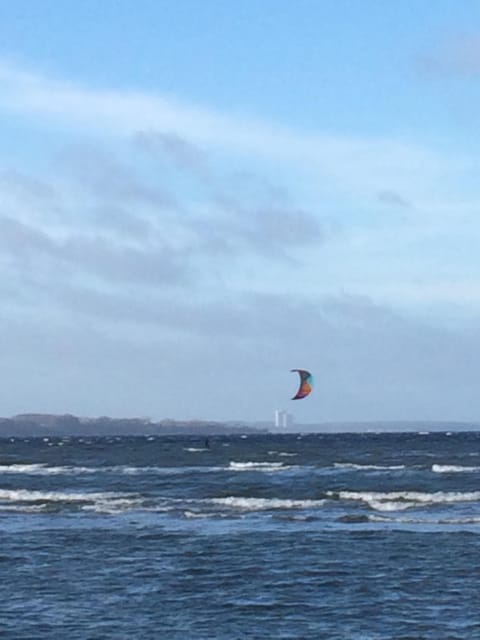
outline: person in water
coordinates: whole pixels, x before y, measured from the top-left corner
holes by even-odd
[[[208,436],[205,441],[205,448],[209,449],[210,448],[210,444]]]

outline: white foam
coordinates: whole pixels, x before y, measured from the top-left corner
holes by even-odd
[[[20,474],[18,473],[37,474],[42,474],[46,472],[46,464],[42,463],[36,464],[20,464],[0,465],[0,474],[3,473],[7,474],[9,473]]]
[[[461,525],[480,524],[480,517],[471,516],[473,517],[445,518],[430,518],[408,517],[403,516],[395,517],[372,515],[368,516],[368,520],[372,522],[389,523],[412,524],[435,525]]]
[[[82,493],[72,492],[50,491],[44,491],[20,489],[0,489],[0,500],[6,501],[27,502],[38,502],[42,501],[49,502],[89,502],[97,500],[106,500],[111,499],[124,498],[126,494],[121,494],[113,492],[102,492]]]
[[[432,464],[432,471],[436,473],[451,473],[480,472],[480,466],[470,466],[454,465],[450,465]]]
[[[401,470],[405,469],[405,465],[385,465],[363,464],[334,462],[334,467],[337,468],[342,469],[362,470],[387,471],[394,470]]]
[[[39,463],[37,464],[20,464],[0,465],[0,474],[52,475],[71,475],[94,474],[100,473],[130,475],[148,474],[169,475],[194,471],[202,472],[223,470],[226,468],[216,467],[205,467],[201,466],[197,467],[159,467],[155,466],[139,467],[125,465],[98,467],[70,466],[49,466],[45,463]]]
[[[239,471],[262,471],[271,472],[275,471],[284,470],[292,467],[286,467],[280,462],[237,462],[231,461],[229,467],[230,470]]]
[[[175,467],[163,467],[151,466],[141,467],[125,465],[117,465],[119,466],[106,467],[102,467],[95,469],[95,472],[125,475],[155,474],[162,475],[170,475],[178,472],[179,468]]]
[[[209,499],[207,502],[245,511],[258,511],[280,509],[310,509],[324,506],[325,500],[316,500],[308,499],[300,500],[272,498],[239,497],[231,496],[230,497]]]
[[[416,502],[400,501],[374,500],[366,501],[371,508],[377,511],[390,512],[402,511],[411,508],[418,506]]]
[[[41,511],[47,508],[49,504],[74,504],[82,510],[111,514],[141,508],[144,500],[135,494],[120,494],[112,492],[83,493],[52,491],[18,490],[9,490],[1,489],[0,495],[0,511],[11,511],[32,512]]]
[[[286,452],[285,452],[273,450],[272,451],[268,451],[268,455],[275,455],[281,457],[294,457],[298,456],[298,453]]]
[[[437,505],[468,502],[475,502],[480,501],[480,491],[468,492],[436,492],[432,493],[412,491],[384,492],[366,492],[344,491],[337,492],[329,491],[326,495],[334,497],[338,496],[341,500],[350,500],[363,502],[369,505],[372,509],[380,511],[390,511],[403,510],[414,507],[419,507],[429,505]]]
[[[90,474],[98,472],[100,469],[93,467],[59,466],[48,466],[42,463],[37,464],[25,465],[16,465],[0,466],[0,473],[23,473],[29,475],[67,475]]]
[[[0,512],[10,512],[33,513],[40,513],[45,510],[47,505],[45,504],[36,505],[21,503],[23,504],[10,504],[0,505]]]
[[[122,497],[116,498],[108,497],[110,498],[96,500],[92,503],[86,504],[82,506],[82,509],[86,511],[92,511],[97,513],[114,514],[120,513],[134,509],[142,508],[143,504],[143,500],[141,498],[131,497]]]

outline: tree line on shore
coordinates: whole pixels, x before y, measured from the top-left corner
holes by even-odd
[[[18,415],[8,418],[0,418],[0,437],[8,437],[69,436],[135,435],[222,434],[257,432],[260,430],[239,422],[231,422],[225,423],[213,421],[195,420],[188,420],[182,421],[170,419],[164,419],[156,422],[146,418],[113,418],[105,416],[93,418],[83,418],[68,414],[60,415],[31,413]]]

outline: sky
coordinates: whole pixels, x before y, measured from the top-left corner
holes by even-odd
[[[293,413],[296,422],[403,420],[480,420],[480,182],[478,178],[480,139],[480,4],[470,0],[408,0],[398,3],[358,0],[167,1],[133,0],[9,2],[0,0],[0,361],[3,376],[0,415],[41,412],[96,416],[258,421],[271,420],[276,407]],[[292,368],[309,369],[315,376],[315,391],[305,400],[291,402],[298,383]]]

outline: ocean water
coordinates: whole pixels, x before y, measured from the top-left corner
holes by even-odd
[[[76,640],[138,639],[219,640],[253,639],[398,640],[480,639],[480,433],[445,433],[211,436],[207,448],[204,439],[191,437],[0,439],[0,639],[5,640],[63,639]]]

